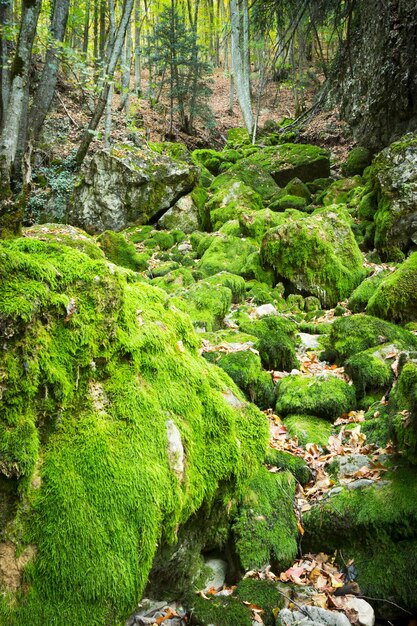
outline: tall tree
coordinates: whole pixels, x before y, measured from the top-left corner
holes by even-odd
[[[232,63],[234,82],[238,100],[247,130],[251,134],[253,126],[253,118],[251,104],[249,66],[247,60],[248,50],[244,49],[248,41],[248,36],[245,31],[242,35],[241,21],[241,13],[236,0],[230,0],[230,21],[231,25]],[[243,15],[247,10],[247,1],[244,0]],[[245,16],[243,20],[244,28],[247,27],[248,21]]]

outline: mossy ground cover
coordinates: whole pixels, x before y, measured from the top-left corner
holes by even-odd
[[[175,540],[175,529],[203,504],[214,498],[220,484],[229,481],[230,493],[238,493],[263,457],[267,434],[264,416],[241,400],[233,408],[226,398],[242,396],[229,377],[197,355],[198,342],[188,316],[173,308],[163,291],[139,282],[133,272],[109,267],[104,261],[96,260],[66,246],[32,240],[18,239],[0,246],[1,300],[0,332],[8,350],[2,349],[0,364],[3,392],[1,400],[1,473],[20,484],[16,515],[6,528],[6,535],[21,551],[29,544],[36,546],[36,558],[26,566],[23,586],[15,603],[2,600],[0,623],[10,626],[92,625],[119,624],[136,605],[151,567],[157,542]],[[185,449],[186,463],[182,476],[171,468],[168,452],[166,420],[174,421]]]
[[[327,379],[298,375],[291,375],[282,379],[277,385],[277,400],[276,409],[279,415],[300,414],[309,414],[331,420],[340,416],[344,413],[354,409],[356,405],[356,401],[354,388],[341,379],[331,375]]]

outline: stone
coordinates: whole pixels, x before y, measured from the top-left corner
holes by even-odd
[[[168,443],[168,460],[171,468],[180,480],[183,480],[185,465],[185,455],[180,432],[178,428],[172,420],[166,420],[166,427]]]
[[[272,304],[268,303],[257,307],[254,312],[254,317],[260,318],[265,316],[272,315],[277,315],[278,313],[277,309],[276,309]]]
[[[158,225],[162,228],[168,230],[177,229],[187,234],[189,234],[199,229],[198,216],[198,209],[194,202],[191,194],[181,197],[158,221]]]
[[[345,608],[357,611],[358,615],[358,621],[356,622],[358,626],[374,626],[375,622],[375,614],[373,609],[371,605],[363,599],[354,597],[350,597],[345,599]]]
[[[278,626],[352,626],[347,616],[341,613],[324,609],[317,607],[304,605],[302,613],[299,609],[293,611],[286,609],[282,609],[279,614],[277,622]]]
[[[90,233],[97,233],[106,230],[120,231],[135,224],[147,224],[152,217],[174,205],[180,198],[190,192],[198,181],[199,169],[188,161],[174,160],[165,154],[158,154],[148,149],[139,149],[128,143],[114,146],[111,151],[102,150],[95,154],[86,173],[75,190],[68,212],[68,222],[82,228]]]
[[[301,217],[299,213],[293,215],[289,214],[284,223],[268,231],[264,236],[261,247],[261,260],[264,266],[273,268],[278,278],[290,282],[295,291],[316,296],[325,307],[334,307],[342,299],[348,297],[366,275],[363,266],[363,259],[350,226],[350,217],[342,205],[335,205],[315,211],[312,215]]]
[[[336,457],[335,461],[338,465],[339,476],[343,476],[353,474],[363,467],[371,467],[371,462],[369,457],[365,455],[361,454],[351,454],[353,455],[340,456]]]
[[[417,236],[417,133],[405,135],[400,141],[395,142],[378,154],[374,161],[371,171],[371,178],[376,189],[378,200],[378,209],[375,215],[375,248],[386,257],[396,259],[396,249],[407,250]]]
[[[205,585],[203,591],[206,592],[213,588],[219,591],[223,587],[225,582],[227,569],[227,563],[223,559],[217,558],[211,558],[206,560],[205,561],[205,566],[211,570],[211,572],[206,580]]]

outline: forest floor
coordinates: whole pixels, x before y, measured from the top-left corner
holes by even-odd
[[[142,84],[144,97],[138,99],[134,94],[130,95],[128,116],[124,111],[120,111],[120,93],[114,93],[111,142],[124,141],[134,134],[139,141],[180,141],[186,144],[189,149],[208,147],[220,149],[224,146],[228,129],[243,126],[243,119],[235,95],[233,110],[230,110],[230,79],[222,68],[218,68],[213,71],[210,85],[212,92],[208,103],[213,113],[215,124],[214,128],[208,128],[198,119],[194,135],[188,135],[180,130],[174,121],[174,136],[169,135],[169,105],[162,97],[157,105],[151,106],[146,96],[148,85],[148,76],[146,71],[142,72]],[[77,89],[73,79],[62,79],[59,84],[54,111],[45,124],[44,137],[49,151],[52,143],[53,154],[48,156],[51,160],[66,157],[78,147],[82,130],[88,122],[93,103],[88,92]],[[301,133],[302,140],[327,147],[334,153],[336,161],[343,161],[347,152],[352,146],[346,126],[338,118],[338,112],[333,110],[329,112],[319,112],[308,118]],[[295,118],[294,89],[289,83],[278,83],[271,80],[267,83],[261,99],[258,124],[261,129],[266,120],[280,121],[284,117]],[[321,79],[309,82],[304,90],[305,107],[307,111],[312,107]],[[90,154],[103,147],[103,122],[100,131],[90,146]],[[254,110],[257,97],[257,83],[256,78],[253,82]],[[42,166],[44,157],[41,153],[39,160]]]

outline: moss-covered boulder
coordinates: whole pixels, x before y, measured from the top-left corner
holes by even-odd
[[[295,347],[298,342],[295,335],[297,327],[294,322],[283,317],[272,315],[256,321],[245,318],[238,321],[240,329],[244,332],[256,336],[258,340],[255,347],[259,352],[263,365],[268,370],[282,370],[289,371],[298,366]]]
[[[327,206],[334,204],[349,204],[355,194],[355,190],[362,189],[363,182],[360,176],[354,176],[356,177],[337,180],[330,184],[324,192],[318,196],[318,201],[324,205]]]
[[[309,203],[311,200],[311,193],[309,189],[305,183],[299,179],[300,178],[295,177],[286,185],[285,190],[286,193],[293,196],[297,196],[306,200],[306,203]]]
[[[342,166],[342,171],[345,176],[349,176],[362,175],[366,167],[370,165],[372,161],[372,153],[366,147],[358,146],[349,151],[346,161]]]
[[[267,273],[261,266],[259,255],[259,249],[253,241],[235,236],[220,235],[212,238],[209,246],[202,256],[197,266],[198,270],[205,276],[210,276],[218,273],[222,271],[226,271],[251,279],[256,279],[262,281],[267,277]],[[270,282],[270,279],[265,282]]]
[[[254,163],[249,162],[245,159],[239,161],[225,172],[216,177],[211,183],[210,188],[213,192],[229,181],[241,181],[260,195],[264,201],[268,201],[280,191],[280,187],[277,185],[272,177],[266,170]]]
[[[364,280],[352,293],[348,301],[348,308],[354,313],[359,313],[365,311],[369,301],[383,280],[389,275],[390,270],[382,270],[375,273]]]
[[[397,249],[406,250],[414,241],[417,231],[417,134],[408,134],[385,149],[375,158],[372,166],[371,175],[374,188],[377,193],[378,209],[375,215],[375,246],[386,258],[397,260]]]
[[[35,224],[30,227],[21,229],[23,236],[33,239],[47,242],[60,243],[71,248],[74,248],[86,254],[93,259],[103,259],[105,255],[101,248],[97,244],[95,239],[80,229],[70,225],[47,223],[45,224]]]
[[[185,601],[192,614],[192,623],[197,626],[252,626],[252,620],[251,613],[248,607],[242,603],[240,598],[216,596],[207,599],[197,595],[187,597]]]
[[[244,211],[239,214],[239,221],[240,229],[244,235],[253,239],[260,244],[266,232],[272,228],[282,225],[291,214],[291,216],[298,215],[302,217],[301,212],[287,211],[282,213],[278,213],[268,208],[255,211]]]
[[[369,300],[367,308],[367,312],[372,315],[380,317],[387,320],[391,320],[399,322],[412,321],[417,321],[417,252],[414,252],[404,263],[400,265],[396,271],[385,277]]]
[[[109,151],[100,151],[95,154],[86,173],[75,190],[68,215],[69,223],[79,226],[88,232],[95,233],[107,230],[120,231],[134,224],[145,224],[155,215],[170,207],[182,196],[190,192],[197,183],[199,175],[199,169],[183,157],[173,159],[165,154],[159,154],[152,150],[136,147],[132,144],[117,144]]]
[[[353,387],[338,377],[331,375],[327,378],[322,378],[299,375],[291,375],[280,380],[277,386],[277,400],[276,409],[279,415],[302,414],[315,416],[331,420],[355,408],[356,404],[355,391]]]
[[[158,221],[158,225],[163,229],[167,230],[174,229],[178,229],[187,234],[191,233],[199,229],[199,208],[195,202],[192,193],[180,198]]]
[[[197,149],[192,152],[191,157],[194,164],[198,166],[202,166],[215,176],[219,173],[219,169],[222,163],[226,160],[223,154],[212,149]]]
[[[332,432],[332,426],[331,422],[322,419],[313,415],[287,415],[285,418],[284,423],[291,437],[297,437],[300,444],[305,445],[308,443],[314,443],[322,447],[325,447]]]
[[[330,161],[328,151],[313,145],[287,143],[276,146],[263,148],[239,163],[243,166],[246,165],[254,165],[268,172],[279,186],[284,186],[296,177],[304,182],[311,181],[318,178],[325,178],[329,176],[330,172]]]
[[[0,373],[2,392],[0,402],[0,486],[9,480],[13,487],[8,496],[14,502],[1,517],[7,520],[2,532],[1,571],[7,566],[13,575],[1,578],[0,615],[1,626],[54,625],[58,622],[63,626],[120,625],[137,604],[151,568],[157,545],[174,541],[178,528],[203,505],[217,508],[242,492],[263,459],[268,435],[265,417],[252,405],[248,405],[230,378],[198,355],[199,342],[188,317],[177,309],[163,291],[137,281],[135,273],[95,259],[60,243],[43,242],[26,238],[0,244]]]
[[[362,594],[379,600],[377,607],[380,615],[389,618],[403,616],[404,612],[399,607],[410,611],[414,609],[417,596],[417,567],[415,557],[417,546],[417,477],[415,469],[400,468],[384,475],[384,482],[364,489],[349,490],[345,489],[315,506],[303,516],[305,532],[303,539],[304,549],[313,551],[322,550],[330,554],[335,550],[345,558],[353,559],[358,572],[357,578]]]
[[[415,349],[417,346],[417,337],[407,330],[385,321],[369,315],[360,314],[338,318],[332,325],[328,343],[327,357],[339,363],[343,363],[346,359],[364,350],[387,343],[396,343],[402,346],[406,349]]]
[[[282,609],[285,605],[285,597],[287,589],[282,583],[269,580],[261,580],[249,577],[240,581],[237,586],[234,595],[243,602],[260,607],[263,611],[262,616],[262,620],[265,626],[275,626],[275,617],[276,609]],[[282,587],[282,593],[279,591]]]
[[[268,466],[276,468],[280,470],[289,470],[300,484],[305,485],[312,479],[312,472],[304,459],[284,450],[279,450],[272,448],[268,448],[265,458],[265,462]]]
[[[353,355],[344,364],[345,370],[352,380],[354,384],[359,398],[368,395],[372,395],[377,392],[381,398],[383,393],[389,390],[393,379],[394,374],[391,367],[401,350],[396,347],[395,344],[386,344],[379,347],[366,350]]]
[[[251,140],[248,132],[246,128],[237,127],[229,130],[227,134],[227,149],[237,149],[249,146],[251,145]]]
[[[196,329],[200,332],[209,332],[217,330],[223,326],[223,321],[230,308],[232,301],[232,291],[228,287],[219,285],[214,288],[213,285],[204,281],[200,281],[183,290],[175,292],[171,299],[171,304],[180,310],[189,315]]]
[[[290,216],[282,225],[272,229],[266,233],[261,246],[261,258],[264,264],[274,269],[278,277],[290,282],[294,290],[317,296],[320,300],[323,306],[335,306],[338,301],[348,296],[365,276],[362,257],[351,229],[349,217],[342,207],[336,206],[316,211],[310,216],[299,218],[298,215]]]
[[[291,503],[295,495],[295,488],[296,482],[290,472],[271,473],[265,468],[261,468],[249,486],[239,510],[233,529],[237,554],[244,569],[259,569],[269,563],[274,571],[280,571],[291,564],[297,553],[297,524]],[[287,497],[283,497],[283,489]]]
[[[213,230],[217,230],[228,221],[238,219],[242,212],[249,211],[256,211],[263,208],[262,198],[258,193],[241,181],[234,181],[233,179],[226,182],[213,193],[206,206],[207,210],[210,215],[210,223]]]
[[[146,256],[137,254],[136,250],[134,245],[128,241],[122,233],[116,233],[112,231],[105,231],[96,239],[105,255],[109,260],[117,265],[136,271],[144,271],[148,265]]]
[[[224,354],[215,352],[208,352],[204,355],[210,362],[214,362],[225,371],[245,394],[248,399],[262,409],[273,408],[275,401],[275,387],[270,374],[262,369],[261,359],[257,354],[250,350],[240,350]]]
[[[281,196],[277,199],[272,201],[269,205],[270,209],[277,212],[284,211],[288,209],[295,209],[301,211],[306,210],[307,202],[305,198],[295,195],[286,194]]]

